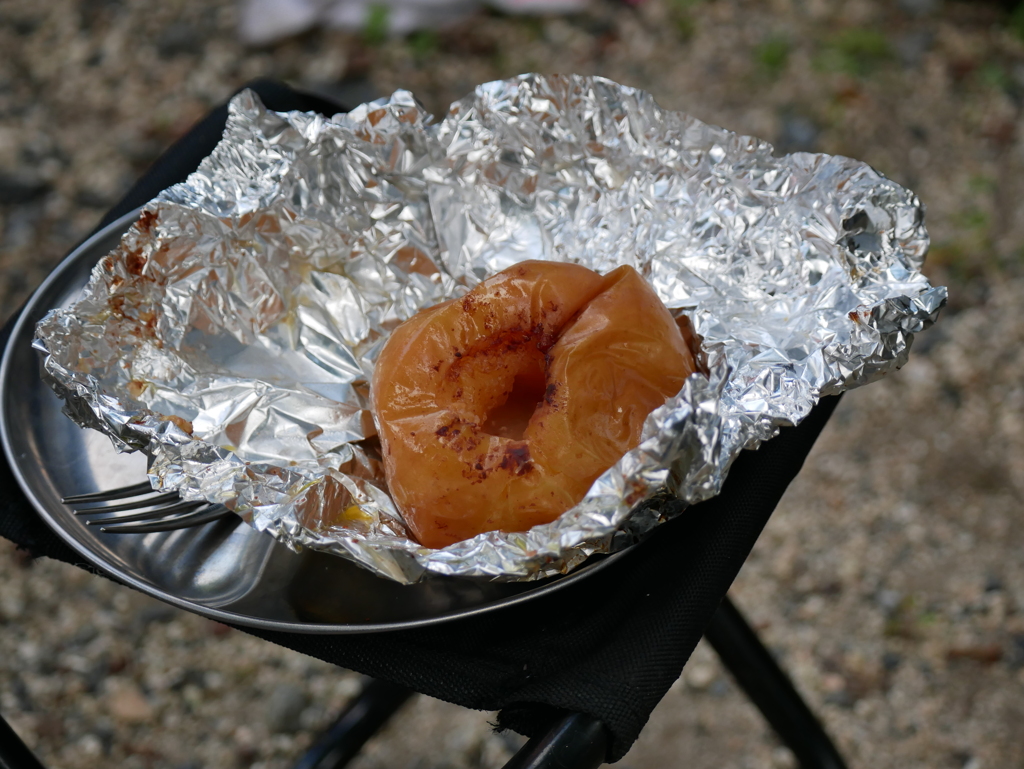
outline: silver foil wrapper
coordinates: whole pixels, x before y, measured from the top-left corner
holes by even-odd
[[[526,580],[567,572],[592,554],[625,547],[661,521],[664,508],[644,501],[669,492],[691,504],[717,494],[735,457],[805,417],[820,397],[868,382],[905,364],[913,335],[933,322],[946,296],[919,272],[928,244],[919,199],[861,162],[819,154],[772,155],[772,146],[660,108],[649,94],[599,78],[524,76],[480,86],[436,123],[407,91],[336,116],[268,112],[249,91],[233,99],[223,141],[192,176],[154,199],[114,252],[99,262],[78,304],[49,314],[38,326],[37,345],[46,353],[45,374],[79,424],[107,432],[119,448],[149,453],[153,486],[229,505],[254,526],[294,548],[310,547],[340,554],[392,579],[410,583],[429,573]],[[680,393],[647,418],[642,443],[598,479],[582,502],[553,522],[522,533],[493,532],[435,551],[413,542],[390,497],[372,445],[375,430],[368,399],[374,362],[390,330],[419,310],[468,291],[481,280],[523,259],[572,261],[602,272],[630,263],[649,280],[671,311],[688,315],[702,340],[710,375],[693,375]]]

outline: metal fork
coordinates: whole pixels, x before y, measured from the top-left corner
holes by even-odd
[[[153,491],[148,481],[134,485],[110,490],[70,496],[62,498],[62,502],[72,508],[73,514],[82,516],[101,515],[105,517],[86,520],[85,524],[99,526],[101,532],[120,533],[144,533],[168,531],[201,525],[233,513],[223,505],[200,501],[182,501],[177,492],[161,493]],[[132,501],[115,504],[106,504],[128,498]]]

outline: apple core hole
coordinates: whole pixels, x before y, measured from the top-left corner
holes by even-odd
[[[522,440],[526,429],[534,413],[544,400],[547,384],[544,369],[543,356],[538,353],[537,359],[530,360],[524,368],[516,374],[512,388],[503,402],[491,409],[481,429],[485,433],[513,440]]]

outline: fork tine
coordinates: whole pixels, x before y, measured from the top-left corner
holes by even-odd
[[[140,533],[166,531],[196,526],[232,514],[225,506],[204,501],[182,501],[177,492],[155,493],[148,481],[139,484],[103,491],[69,496],[62,499],[64,504],[77,506],[71,509],[75,515],[89,516],[94,515],[98,516],[84,521],[86,525],[99,527],[101,532],[120,533]],[[132,497],[138,498],[124,503],[111,505],[97,504]],[[126,511],[139,511],[126,515],[115,515]],[[77,508],[80,503],[87,506]]]
[[[62,503],[67,505],[85,502],[94,502],[111,501],[139,495],[153,490],[151,484],[147,481],[142,483],[125,487],[121,487],[106,491],[100,491],[89,493],[76,495],[72,495],[62,498]]]
[[[204,501],[182,501],[177,504],[155,509],[145,510],[131,515],[117,516],[110,518],[97,518],[86,521],[86,525],[100,525],[116,523],[124,523],[162,519],[177,514],[186,514],[211,504]],[[84,512],[106,512],[101,509],[95,509]]]
[[[108,506],[101,506],[82,508],[77,508],[72,511],[77,515],[100,513],[108,513],[139,509],[144,507],[148,507],[157,505],[172,501],[180,498],[178,492],[170,492],[151,497],[141,498],[131,502]]]
[[[192,513],[178,516],[168,520],[135,523],[123,522],[120,519],[105,526],[101,526],[100,531],[106,533],[146,533],[166,531],[195,526],[222,518],[230,514],[230,510],[222,505],[213,505],[206,509],[198,510]]]

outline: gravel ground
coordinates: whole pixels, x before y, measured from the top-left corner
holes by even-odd
[[[857,156],[918,193],[928,206],[933,245],[927,272],[952,288],[950,307],[938,326],[920,339],[910,364],[899,374],[846,397],[741,574],[733,592],[856,767],[1007,767],[1024,765],[1024,521],[1024,322],[1016,311],[1024,302],[1024,164],[1020,115],[1024,86],[1024,45],[1012,17],[993,5],[914,0],[886,2],[648,0],[637,7],[596,0],[587,12],[567,18],[516,19],[483,13],[454,29],[395,40],[318,30],[266,49],[246,49],[234,40],[235,8],[225,0],[49,0],[0,0],[0,314],[5,318],[156,156],[205,112],[250,78],[269,75],[355,103],[403,87],[414,91],[435,113],[482,81],[529,71],[595,73],[651,91],[664,106],[773,141],[781,151],[806,149]],[[167,607],[62,563],[31,560],[0,542],[0,710],[50,767],[286,767],[359,686],[359,677]],[[795,765],[703,645],[621,766],[786,767]],[[356,767],[499,767],[520,741],[490,732],[491,714],[474,713],[422,697],[413,699],[358,760]]]

